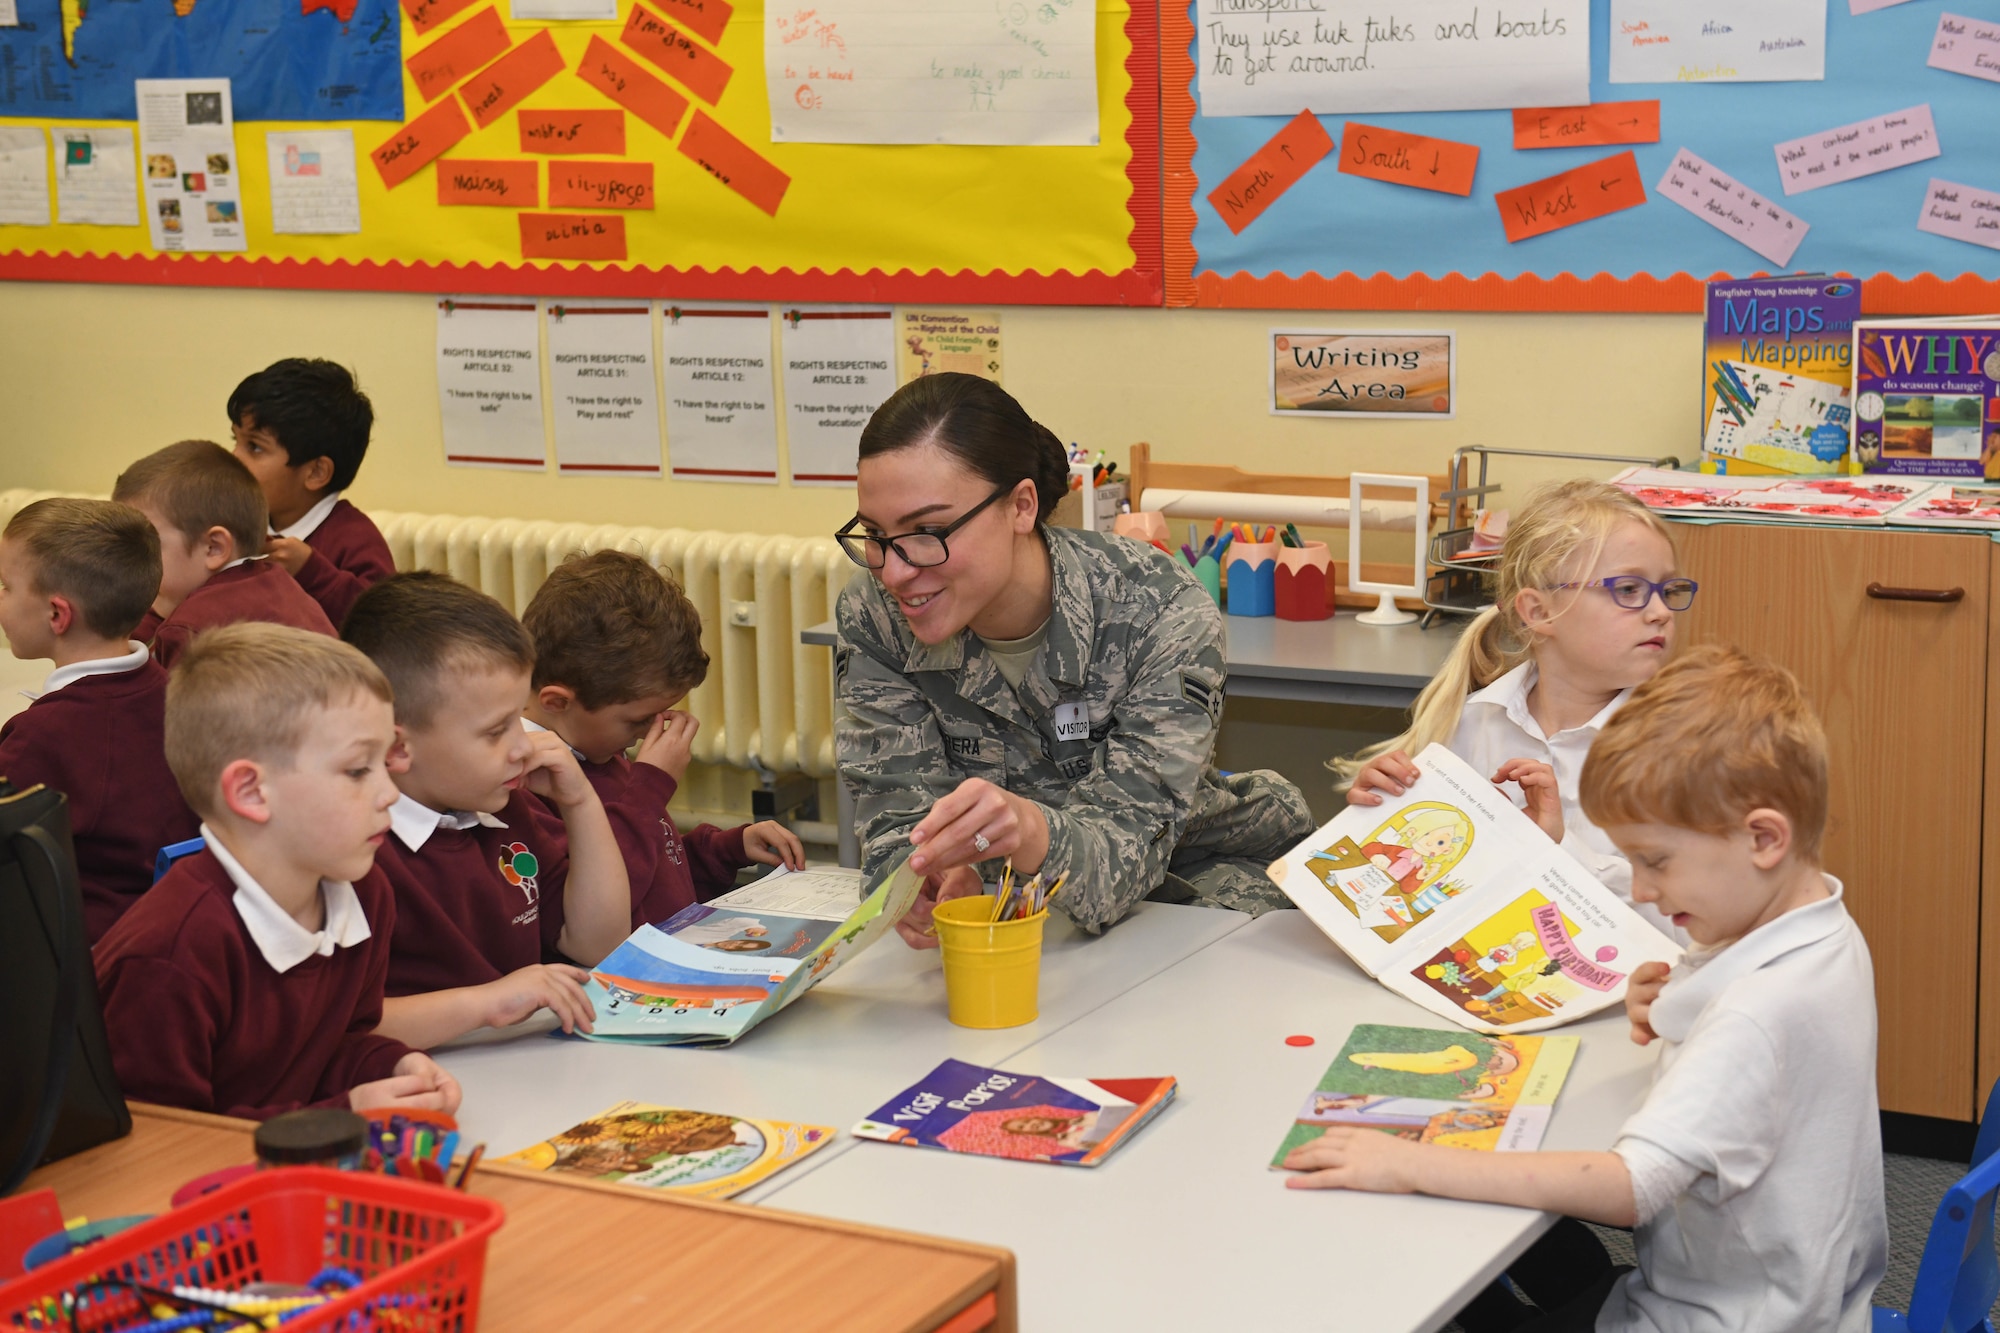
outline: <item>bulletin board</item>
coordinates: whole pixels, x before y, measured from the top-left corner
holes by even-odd
[[[1168,1],[1161,15],[1167,305],[1244,308],[1701,311],[1706,279],[1810,270],[1860,277],[1868,313],[1983,313],[2000,310],[2000,251],[1918,231],[1915,226],[1932,176],[2000,191],[2000,84],[1926,67],[1941,11],[2000,19],[1994,0],[1918,0],[1854,16],[1846,0],[1828,0],[1826,80],[1770,83],[1610,84],[1610,0],[1592,0],[1590,95],[1594,102],[1659,99],[1659,143],[1517,151],[1508,111],[1440,112],[1319,117],[1335,147],[1248,226],[1233,235],[1206,196],[1287,124],[1284,116],[1203,117],[1195,74],[1197,14],[1222,0]],[[1786,197],[1780,184],[1774,144],[1921,103],[1932,106],[1941,155],[1886,172]],[[1811,223],[1807,238],[1783,270],[1657,193],[1656,186],[1683,147]],[[1511,244],[1504,234],[1495,194],[1619,152],[1631,147],[1648,198],[1643,205]],[[1336,162],[1346,120],[1478,146],[1472,193],[1464,198],[1339,173]]]
[[[730,72],[718,97],[666,80],[692,107],[670,136],[627,110],[623,158],[653,163],[656,208],[618,212],[627,243],[625,260],[538,263],[525,257],[520,208],[441,205],[434,163],[389,188],[368,155],[444,102],[425,100],[408,70],[395,68],[404,120],[235,121],[248,249],[245,254],[163,254],[151,248],[146,226],[0,226],[0,279],[368,290],[845,301],[939,301],[1159,305],[1163,288],[1159,211],[1157,0],[1096,0],[1098,145],[1054,147],[772,143],[766,94],[763,3],[682,2],[680,9],[729,15],[712,44],[695,39],[706,67]],[[339,237],[272,233],[265,131],[345,127],[354,131],[363,230]],[[522,109],[619,109],[578,72],[593,41],[632,54],[620,40],[635,2],[671,15],[675,6],[656,0],[618,0],[619,21],[504,22],[512,52],[552,44],[562,68],[517,105]],[[378,24],[370,38],[401,28],[400,63],[477,18],[488,0],[448,5],[451,18],[419,36],[412,21],[436,0],[233,0],[302,6],[307,16],[350,25]],[[719,127],[790,180],[773,212],[713,178],[688,137]],[[524,159],[513,110],[450,148],[457,159]],[[24,22],[50,23],[75,0],[18,0]],[[116,120],[16,119],[0,125],[112,125]],[[152,21],[174,23],[163,4]],[[228,76],[227,68],[184,72]]]

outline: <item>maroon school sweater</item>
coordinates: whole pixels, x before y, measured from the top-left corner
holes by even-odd
[[[361,511],[342,498],[306,540],[312,553],[295,577],[300,587],[318,603],[334,626],[338,627],[362,592],[395,573],[391,552],[376,525]]]
[[[134,670],[85,676],[41,698],[0,727],[0,775],[20,787],[43,783],[67,796],[88,940],[94,944],[151,885],[156,855],[163,846],[197,836],[199,821],[185,803],[163,756],[163,718],[167,672],[150,660]]]
[[[257,559],[218,573],[184,599],[153,633],[150,642],[154,657],[163,667],[171,668],[197,633],[213,628],[245,621],[266,621],[335,636],[335,628],[319,605],[304,592],[285,568],[267,559]]]
[[[683,834],[677,830],[666,808],[677,787],[676,780],[663,769],[618,755],[602,763],[579,760],[581,768],[603,802],[627,868],[633,899],[632,926],[659,924],[693,902],[704,901],[733,888],[737,871],[753,862],[743,852],[743,826],[725,830],[705,823]]]
[[[372,931],[368,941],[305,960],[280,975],[266,961],[233,905],[235,886],[214,854],[205,851],[179,861],[99,942],[92,955],[116,1074],[127,1097],[193,1110],[262,1120],[307,1105],[347,1106],[350,1088],[389,1077],[409,1047],[373,1031],[380,1020],[395,912],[391,888],[377,869],[353,884]]]
[[[565,827],[533,795],[517,790],[497,816],[507,828],[436,829],[415,853],[392,831],[377,853],[376,866],[392,883],[396,898],[396,921],[386,994],[396,997],[488,983],[523,967],[553,959],[562,924],[561,896],[569,867]]]

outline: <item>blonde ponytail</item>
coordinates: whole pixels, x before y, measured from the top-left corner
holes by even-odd
[[[1580,579],[1596,562],[1607,539],[1624,522],[1640,522],[1673,545],[1672,533],[1663,521],[1628,493],[1601,481],[1576,480],[1539,486],[1510,521],[1497,569],[1494,605],[1483,610],[1465,629],[1446,662],[1415,702],[1408,731],[1346,757],[1335,757],[1326,764],[1337,776],[1336,789],[1344,791],[1368,760],[1399,749],[1413,756],[1431,743],[1449,743],[1458,727],[1467,697],[1533,658],[1533,639],[1517,609],[1518,593]]]

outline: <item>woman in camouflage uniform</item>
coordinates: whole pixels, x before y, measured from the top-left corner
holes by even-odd
[[[882,405],[861,435],[857,515],[838,535],[849,555],[873,576],[853,581],[839,600],[837,752],[841,776],[854,798],[866,872],[871,878],[906,850],[927,881],[923,899],[899,928],[913,946],[935,946],[926,930],[934,902],[977,892],[1010,856],[1019,875],[1070,876],[1056,907],[1093,934],[1115,923],[1144,898],[1260,911],[1289,904],[1262,870],[1314,828],[1299,790],[1274,772],[1221,775],[1211,763],[1226,681],[1221,613],[1183,563],[1129,539],[1045,526],[1068,485],[1067,453],[999,386],[976,376],[946,373],[915,379]]]

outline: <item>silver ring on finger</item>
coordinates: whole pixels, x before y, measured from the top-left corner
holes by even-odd
[[[973,841],[973,846],[977,852],[983,854],[987,852],[991,845],[990,841],[982,834],[975,834]]]

